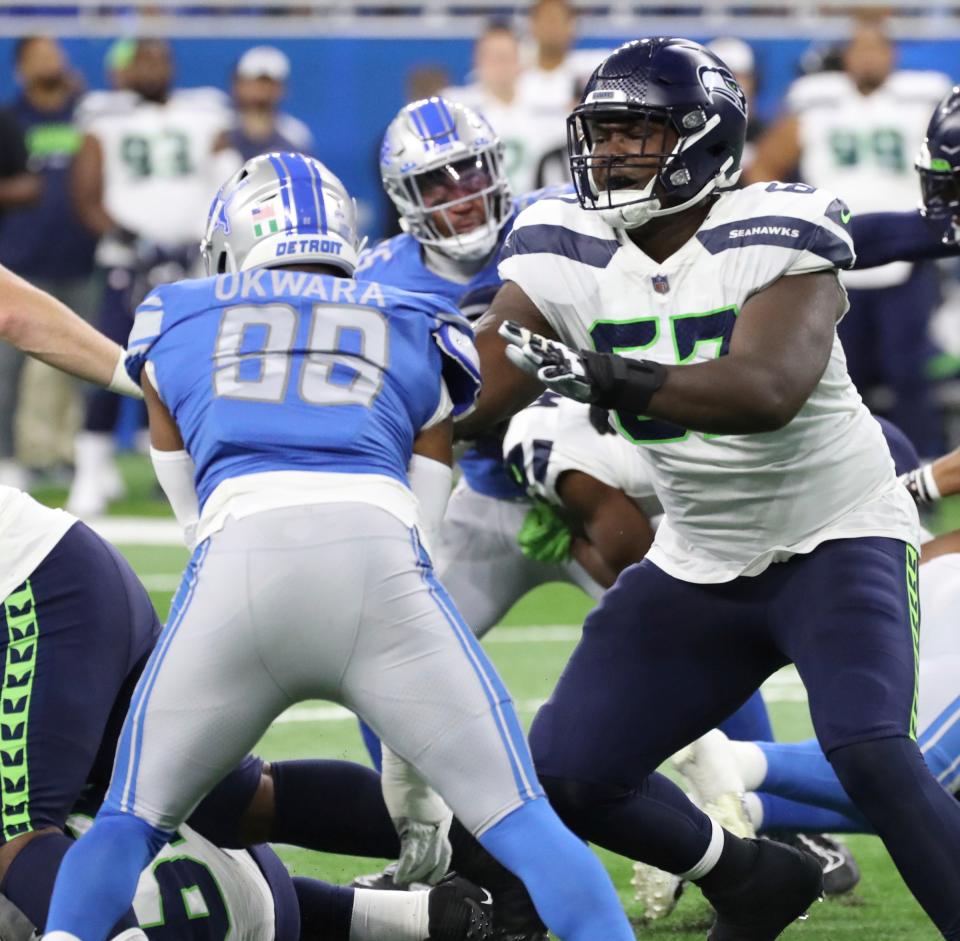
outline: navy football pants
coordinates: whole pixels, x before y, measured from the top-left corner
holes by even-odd
[[[537,715],[530,736],[537,771],[546,776],[625,786],[635,786],[669,756],[733,714],[771,673],[792,660],[807,689],[815,731],[826,753],[843,745],[911,732],[915,700],[917,607],[908,601],[908,576],[916,578],[916,552],[893,539],[864,538],[830,541],[810,553],[770,567],[762,574],[719,584],[695,584],[672,578],[648,560],[628,568],[585,621],[583,635],[551,697]]]

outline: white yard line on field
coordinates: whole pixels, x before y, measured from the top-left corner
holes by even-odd
[[[88,525],[109,542],[122,546],[184,546],[183,531],[176,520],[167,518],[133,517],[102,517],[88,521]]]
[[[347,721],[355,721],[354,715],[346,709],[338,705],[309,703],[296,705],[287,710],[274,721],[274,725],[309,722],[321,723]],[[768,680],[763,687],[764,698],[768,703],[799,702],[806,702],[806,693],[794,668],[790,666],[783,669]],[[532,715],[538,710],[545,700],[541,699],[526,699],[517,701],[518,712],[522,715]],[[517,633],[538,631],[543,626],[509,628]]]

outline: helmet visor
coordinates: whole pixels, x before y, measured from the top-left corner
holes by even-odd
[[[466,235],[490,223],[498,228],[505,218],[507,191],[494,154],[488,151],[410,176],[404,181],[408,200],[416,206],[421,238],[429,241],[450,239]]]
[[[943,218],[960,212],[960,177],[957,173],[932,170],[918,167],[918,171],[920,178],[924,214],[932,218]]]

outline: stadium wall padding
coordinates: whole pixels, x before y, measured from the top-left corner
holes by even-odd
[[[180,86],[212,85],[227,89],[233,63],[252,44],[267,43],[278,46],[290,57],[292,69],[285,109],[307,122],[314,134],[319,157],[337,173],[360,202],[366,230],[373,236],[379,235],[382,200],[376,163],[379,141],[387,123],[404,101],[406,77],[416,66],[437,65],[447,69],[455,84],[465,81],[470,67],[472,40],[464,39],[272,38],[264,33],[245,39],[176,39],[172,41]],[[763,118],[774,116],[788,84],[797,73],[797,61],[810,44],[809,38],[752,40],[762,81],[757,107]],[[939,69],[960,80],[960,40],[922,41],[900,42],[900,65],[905,68]],[[92,89],[106,87],[103,59],[110,41],[102,39],[72,38],[64,41],[71,59]],[[0,79],[0,100],[6,101],[16,92],[11,68],[5,68]],[[12,64],[14,40],[0,38],[0,60]],[[612,47],[621,41],[592,38],[582,46]]]

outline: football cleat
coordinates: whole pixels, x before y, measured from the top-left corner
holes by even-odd
[[[753,841],[758,849],[752,869],[737,885],[721,891],[703,892],[718,915],[708,935],[708,941],[773,941],[794,921],[804,916],[810,905],[822,896],[823,880],[820,864],[809,855],[793,847],[767,840]]]
[[[676,754],[672,760],[673,766],[682,777],[691,793],[692,801],[727,830],[739,837],[750,838],[755,837],[755,830],[744,807],[744,784],[729,748],[729,741],[722,731],[712,730]]]
[[[634,866],[634,874],[630,882],[636,889],[634,899],[643,905],[645,919],[650,920],[657,920],[665,918],[673,912],[686,886],[686,882],[678,876],[656,868],[647,864],[636,862]]]
[[[450,875],[430,889],[428,898],[429,932],[428,941],[490,941],[493,937],[492,916],[493,902],[489,892],[456,875]]]
[[[789,837],[783,837],[781,841],[811,855],[820,863],[823,874],[823,884],[824,894],[829,897],[839,896],[850,892],[860,881],[861,873],[854,857],[848,846],[824,834],[796,834]]]

